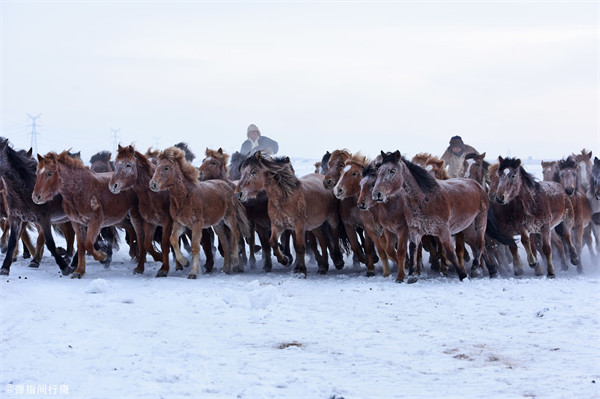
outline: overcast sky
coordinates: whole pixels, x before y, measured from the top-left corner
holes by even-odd
[[[81,150],[85,161],[98,150],[113,150],[112,128],[119,129],[119,141],[145,150],[152,145],[161,149],[185,140],[201,160],[205,147],[239,150],[249,124],[254,122],[264,135],[279,141],[281,154],[318,159],[327,150],[345,148],[374,156],[381,150],[398,150],[410,156],[423,150],[440,156],[454,134],[494,159],[497,155],[555,159],[587,147],[600,156],[599,111],[599,2],[343,2],[124,2],[9,2],[1,0],[1,132],[18,148],[29,148],[31,141],[28,114],[41,115],[37,151]]]

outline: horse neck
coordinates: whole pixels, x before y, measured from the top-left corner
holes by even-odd
[[[401,189],[405,191],[406,195],[404,195],[407,201],[412,203],[419,202],[426,196],[422,189],[419,186],[416,180],[402,160],[398,164],[400,173],[401,173],[403,180],[402,188]]]
[[[11,173],[2,175],[2,181],[4,184],[4,198],[8,208],[12,208],[19,207],[20,204],[26,204],[32,202],[31,195],[33,192],[34,182],[29,180],[24,180],[15,174]]]
[[[169,186],[167,190],[169,194],[171,206],[177,209],[183,209],[186,205],[187,199],[190,194],[194,190],[195,186],[192,182],[190,182],[181,175],[173,184]]]
[[[265,185],[264,189],[269,199],[277,200],[279,202],[283,202],[288,201],[296,196],[292,195],[286,195],[284,189],[279,185],[275,179],[274,175],[268,174],[265,179]]]

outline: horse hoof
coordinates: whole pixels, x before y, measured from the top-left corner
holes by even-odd
[[[33,268],[39,268],[40,264],[37,260],[33,259],[35,260],[30,261],[29,265],[28,266],[28,267]]]
[[[554,279],[555,277],[556,276],[552,273],[550,273],[546,276],[550,279]]]
[[[167,277],[168,273],[167,272],[163,270],[159,270],[157,273],[156,278],[163,277]]]
[[[373,277],[375,276],[375,272],[373,271],[367,271],[366,276],[369,277]]]
[[[7,251],[7,246],[4,246],[4,245],[0,248],[0,252],[3,254],[5,254]]]
[[[498,277],[498,272],[496,271],[492,272],[490,272],[489,277],[490,278],[494,278]]]
[[[71,274],[73,271],[73,269],[67,266],[67,267],[61,269],[62,274],[66,276],[67,275]]]
[[[187,278],[190,279],[196,279],[197,277],[197,275],[195,274],[189,274]]]
[[[468,277],[466,273],[459,273],[459,280],[462,281],[466,278]]]
[[[401,279],[398,278],[394,281],[399,284],[405,282],[403,281],[405,280]]]
[[[334,264],[337,270],[339,270],[343,269],[345,264],[344,263],[344,259],[342,258],[337,258],[334,260]]]
[[[480,276],[481,274],[481,270],[478,268],[476,268],[471,270],[471,278],[475,278]]]
[[[538,267],[539,263],[539,262],[536,261],[532,263],[529,263],[530,268],[534,269]]]
[[[328,270],[327,269],[319,268],[318,270],[318,274],[322,275],[326,275]]]
[[[209,263],[207,263],[203,266],[205,271],[208,273],[211,273],[213,270],[213,266],[215,265],[211,262]]]
[[[575,255],[570,257],[571,263],[571,264],[576,266],[580,264],[580,260],[579,256]]]
[[[0,275],[3,275],[8,276],[9,274],[9,269],[1,268],[0,271]]]
[[[407,280],[407,284],[412,284],[416,283],[419,279],[417,276],[410,276]]]
[[[76,272],[74,272],[71,277],[73,279],[81,279],[82,277],[82,273]]]
[[[522,268],[520,269],[514,269],[514,275],[516,276],[520,276],[524,274],[524,272]]]

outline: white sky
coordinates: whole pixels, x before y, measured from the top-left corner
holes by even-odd
[[[50,2],[1,2],[1,133],[20,149],[31,145],[27,114],[42,114],[38,151],[82,150],[85,161],[96,151],[113,148],[111,128],[120,128],[120,143],[136,145],[142,151],[155,144],[161,149],[185,140],[201,160],[205,147],[238,151],[250,123],[257,123],[263,134],[279,141],[281,154],[318,159],[327,150],[346,148],[373,156],[381,150],[397,150],[409,155],[424,151],[440,155],[456,133],[491,159],[499,155],[552,159],[587,148],[600,155],[599,112],[599,2],[288,2]]]

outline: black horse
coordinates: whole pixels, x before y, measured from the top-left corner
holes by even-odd
[[[8,275],[13,258],[13,253],[25,221],[38,224],[41,228],[45,239],[46,246],[54,257],[61,271],[65,275],[71,274],[72,270],[64,259],[57,251],[52,232],[52,223],[68,222],[68,220],[62,207],[62,198],[59,196],[44,205],[36,205],[31,198],[36,179],[36,170],[37,164],[34,159],[18,152],[11,148],[6,138],[0,138],[0,178],[4,179],[6,194],[6,201],[9,211],[10,234],[8,243],[7,254],[0,270],[0,275]]]

